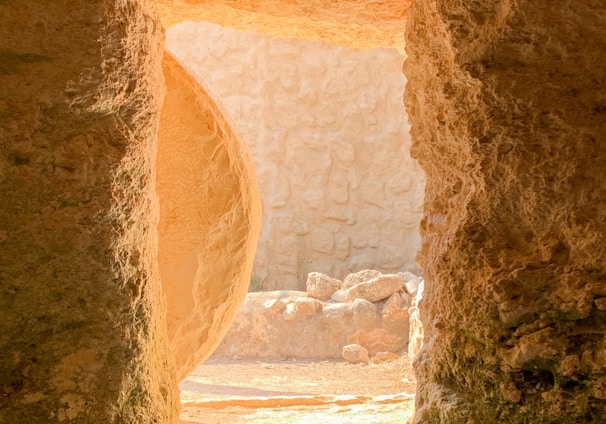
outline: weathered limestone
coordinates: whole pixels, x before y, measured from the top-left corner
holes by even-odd
[[[39,423],[168,423],[177,421],[177,388],[165,330],[165,312],[157,267],[155,237],[157,209],[152,177],[159,111],[163,93],[160,63],[162,36],[151,1],[58,1],[6,0],[0,2],[0,422],[8,424]]]
[[[358,48],[391,47],[404,51],[404,38],[402,32],[407,10],[413,0],[393,0],[370,2],[364,0],[348,1],[320,0],[305,1],[261,0],[250,1],[236,0],[159,0],[163,24],[168,28],[182,21],[209,22],[243,31],[257,31],[264,34],[312,40],[324,40],[333,43]]]
[[[167,89],[160,124],[157,167],[157,189],[160,201],[160,217],[158,225],[159,262],[163,286],[168,306],[167,329],[176,363],[178,380],[184,378],[216,348],[229,328],[246,295],[261,222],[261,208],[252,161],[217,107],[206,93],[174,58],[165,53],[163,66]]]
[[[342,356],[345,361],[352,363],[369,363],[369,354],[368,350],[358,344],[349,344],[344,346],[342,352]]]
[[[404,66],[409,82],[405,97],[412,125],[413,151],[427,173],[425,216],[422,225],[423,248],[420,257],[426,282],[422,314],[427,342],[418,361],[417,423],[565,423],[600,422],[606,414],[606,339],[606,313],[601,306],[606,295],[606,185],[606,151],[602,145],[606,135],[606,50],[603,40],[606,6],[603,2],[576,0],[548,3],[536,0],[447,2],[436,0],[417,0],[410,11],[407,32],[408,60]]]
[[[405,80],[401,72],[403,56],[392,49],[357,50],[323,42],[264,36],[253,32],[244,33],[210,24],[186,22],[167,30],[167,49],[194,74],[197,80],[219,103],[222,110],[250,148],[263,202],[263,226],[253,272],[259,287],[265,290],[304,290],[308,272],[314,270],[339,278],[364,268],[373,268],[387,273],[403,270],[418,271],[414,256],[420,246],[419,224],[422,213],[424,177],[417,163],[409,157],[410,144],[402,97]]]
[[[306,289],[307,295],[320,300],[329,300],[335,291],[339,290],[342,284],[342,282],[327,275],[317,272],[310,272],[306,282]]]
[[[365,269],[367,270],[363,270],[353,273],[349,274],[348,276],[344,278],[343,283],[343,288],[348,289],[353,286],[379,276],[381,275],[381,271],[376,270]]]
[[[386,299],[393,294],[404,289],[404,282],[400,276],[396,274],[388,274],[375,277],[370,280],[359,283],[349,288],[345,291],[347,301],[352,301],[358,298],[367,300],[371,302],[375,302]]]
[[[408,320],[409,296],[402,292],[395,293],[387,299],[373,303],[362,298],[356,298],[346,303],[333,300],[319,300],[310,296],[308,292],[293,291],[249,292],[225,338],[214,353],[219,356],[240,357],[284,358],[286,357],[328,359],[340,358],[343,346],[350,343],[360,344],[373,355],[382,351],[401,352],[408,344],[409,327]],[[317,273],[310,273],[310,278],[324,275]],[[313,291],[316,286],[309,286]]]

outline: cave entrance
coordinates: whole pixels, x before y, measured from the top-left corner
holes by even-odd
[[[361,50],[323,42],[265,36],[252,32],[244,33],[210,24],[186,22],[167,30],[167,49],[213,97],[234,130],[251,151],[264,205],[264,221],[251,284],[253,290],[304,290],[308,272],[319,271],[343,279],[351,272],[374,267],[386,273],[408,270],[419,273],[414,258],[419,245],[418,223],[421,215],[424,181],[422,172],[409,154],[410,143],[402,99],[405,82],[401,72],[403,57],[396,49],[373,48]],[[396,355],[385,362],[375,358],[372,365],[349,364],[337,359],[340,352],[310,361],[308,352],[250,354],[245,346],[233,347],[234,339],[249,339],[258,329],[241,327],[220,346],[217,354],[187,377],[181,385],[183,418],[195,422],[200,417],[217,416],[218,422],[232,419],[236,422],[269,422],[318,419],[322,421],[342,422],[351,418],[384,414],[383,422],[405,422],[412,410],[414,388],[408,358]],[[341,327],[358,312],[349,304]],[[378,323],[386,299],[374,305]],[[411,296],[398,306],[400,315],[407,312]],[[276,319],[281,321],[289,309],[284,304]],[[390,349],[404,354],[406,342]],[[287,340],[273,334],[281,348]],[[300,336],[313,330],[302,324]],[[318,330],[312,343],[323,343]],[[240,320],[259,324],[260,317]],[[324,329],[329,325],[315,318],[316,323]],[[290,406],[295,409],[279,411],[279,406]],[[237,408],[256,408],[244,413]],[[309,339],[293,343],[310,344]],[[326,419],[337,412],[338,418]],[[275,327],[277,321],[265,323]],[[408,339],[408,322],[404,332]]]

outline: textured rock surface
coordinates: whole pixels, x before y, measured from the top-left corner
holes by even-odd
[[[351,335],[358,334],[362,345],[373,353],[390,350],[394,352],[399,352],[406,347],[408,340],[408,323],[403,321],[394,321],[391,316],[382,315],[380,311],[384,309],[386,302],[372,303],[358,298],[353,303],[330,303],[307,297],[307,293],[295,291],[275,291],[267,292],[249,293],[226,337],[214,353],[217,355],[247,357],[282,358],[288,357],[321,359],[340,358],[343,346],[357,341],[347,342]],[[408,304],[402,304],[399,311],[393,304],[387,308],[396,316],[407,316]]]
[[[343,359],[351,363],[369,363],[369,354],[368,350],[358,344],[350,344],[343,347],[342,354]]]
[[[263,289],[304,289],[307,273],[312,269],[341,279],[350,272],[372,267],[384,272],[417,271],[415,256],[420,244],[419,229],[423,191],[423,175],[415,161],[410,158],[406,119],[402,104],[402,93],[405,82],[401,73],[402,56],[394,50],[380,49],[358,50],[302,40],[290,40],[228,30],[209,24],[184,23],[167,31],[167,48],[193,71],[197,79],[220,103],[223,110],[248,144],[253,157],[264,207],[263,227],[253,273]]]
[[[175,422],[178,399],[165,330],[165,316],[156,259],[155,234],[157,210],[152,178],[158,116],[163,92],[160,62],[162,37],[155,13],[148,1],[107,1],[45,2],[24,0],[0,1],[0,422],[8,424],[39,423],[161,423]]]
[[[362,0],[350,1],[317,0],[301,2],[287,2],[280,0],[243,1],[239,0],[159,0],[163,23],[167,28],[182,21],[210,22],[242,31],[257,31],[264,34],[313,40],[323,40],[338,44],[357,48],[394,47],[403,51],[404,45],[403,29],[406,12],[413,0],[394,0],[371,2]]]
[[[216,348],[229,328],[247,292],[255,249],[260,229],[261,208],[252,161],[213,101],[177,61],[166,53],[163,66],[167,88],[160,124],[157,163],[157,189],[160,201],[160,217],[158,225],[159,265],[168,307],[167,328],[176,362],[178,380],[184,378]]]
[[[405,345],[407,341],[403,338],[393,334],[382,328],[376,328],[369,331],[359,330],[348,338],[348,343],[362,346],[367,350],[369,355],[374,355],[378,353],[387,351],[392,352],[399,352]]]
[[[606,152],[602,145],[606,135],[606,48],[603,35],[606,18],[606,4],[593,1],[550,2],[523,0],[495,2],[418,0],[410,10],[407,31],[408,60],[404,67],[409,80],[405,98],[412,125],[413,151],[427,173],[425,216],[422,224],[423,246],[420,258],[426,279],[422,313],[428,342],[416,366],[419,379],[416,423],[490,422],[525,423],[564,423],[599,422],[606,416],[604,359],[606,350],[606,314],[601,306],[606,292],[606,207]]]
[[[376,270],[370,270],[362,270],[348,275],[344,278],[342,288],[347,289],[353,286],[379,276],[381,275],[381,272]]]
[[[347,289],[346,290],[346,300],[351,301],[358,298],[367,300],[371,302],[377,302],[385,299],[397,292],[403,290],[404,286],[404,282],[400,276],[396,274],[388,274],[375,277],[370,280],[359,283]]]
[[[424,282],[420,283],[417,293],[412,305],[408,310],[409,337],[408,350],[408,356],[411,363],[415,363],[419,354],[423,347],[424,339],[424,330],[423,323],[421,320],[421,312],[424,287]]]
[[[308,276],[306,284],[306,291],[308,295],[317,299],[324,300],[330,299],[334,292],[338,290],[342,284],[341,281],[324,274],[316,272],[310,272]]]

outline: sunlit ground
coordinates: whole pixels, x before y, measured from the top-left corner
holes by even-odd
[[[407,358],[379,364],[356,365],[338,361],[315,362],[290,360],[266,362],[259,360],[231,360],[214,358],[195,370],[181,385],[181,423],[227,424],[232,423],[392,423],[405,424],[412,415],[414,403],[414,386]]]

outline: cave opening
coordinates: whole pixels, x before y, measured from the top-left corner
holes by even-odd
[[[264,209],[264,219],[252,278],[256,291],[295,290],[285,297],[305,296],[307,273],[318,272],[343,280],[348,274],[365,269],[380,269],[385,275],[404,271],[420,273],[414,259],[420,243],[418,226],[421,216],[424,180],[422,171],[410,156],[410,141],[402,97],[405,81],[402,72],[403,55],[400,49],[372,46],[361,48],[333,44],[327,41],[289,38],[233,30],[208,23],[183,22],[167,29],[166,49],[213,97],[232,129],[251,152]],[[259,403],[260,411],[283,402],[316,402],[325,396],[317,410],[335,408],[341,401],[338,396],[360,396],[366,400],[349,408],[342,405],[337,423],[372,410],[375,396],[387,396],[385,418],[403,422],[410,414],[415,384],[405,350],[408,344],[408,308],[415,302],[403,286],[397,319],[385,316],[389,327],[402,327],[384,335],[379,345],[397,334],[398,341],[385,348],[373,363],[365,366],[342,363],[341,347],[296,348],[311,343],[323,345],[334,329],[320,317],[315,324],[286,327],[283,333],[261,335],[267,340],[245,346],[259,328],[232,329],[216,354],[181,382],[184,417],[208,412],[209,405],[231,394],[225,405],[238,406],[238,402]],[[273,323],[267,316],[236,318],[236,322],[256,321],[258,326],[274,327],[290,309],[301,305],[287,301]],[[353,334],[347,323],[361,309],[356,305],[340,316],[342,331]],[[274,376],[290,373],[293,378],[289,390],[276,390]],[[366,381],[382,381],[374,385],[360,385],[350,372],[357,366],[356,374],[367,373]],[[293,342],[283,335],[291,331],[311,339]],[[378,322],[387,298],[372,306]],[[310,379],[323,380],[325,388],[310,388]],[[274,337],[273,346],[260,352],[260,344]],[[390,348],[392,356],[384,363],[378,358]],[[258,392],[246,387],[250,383],[251,368]],[[236,396],[249,393],[259,395],[243,401]],[[267,396],[265,408],[257,396]],[[366,323],[365,330],[371,330],[373,323]],[[228,346],[239,337],[245,340]],[[373,345],[370,356],[378,354]]]

